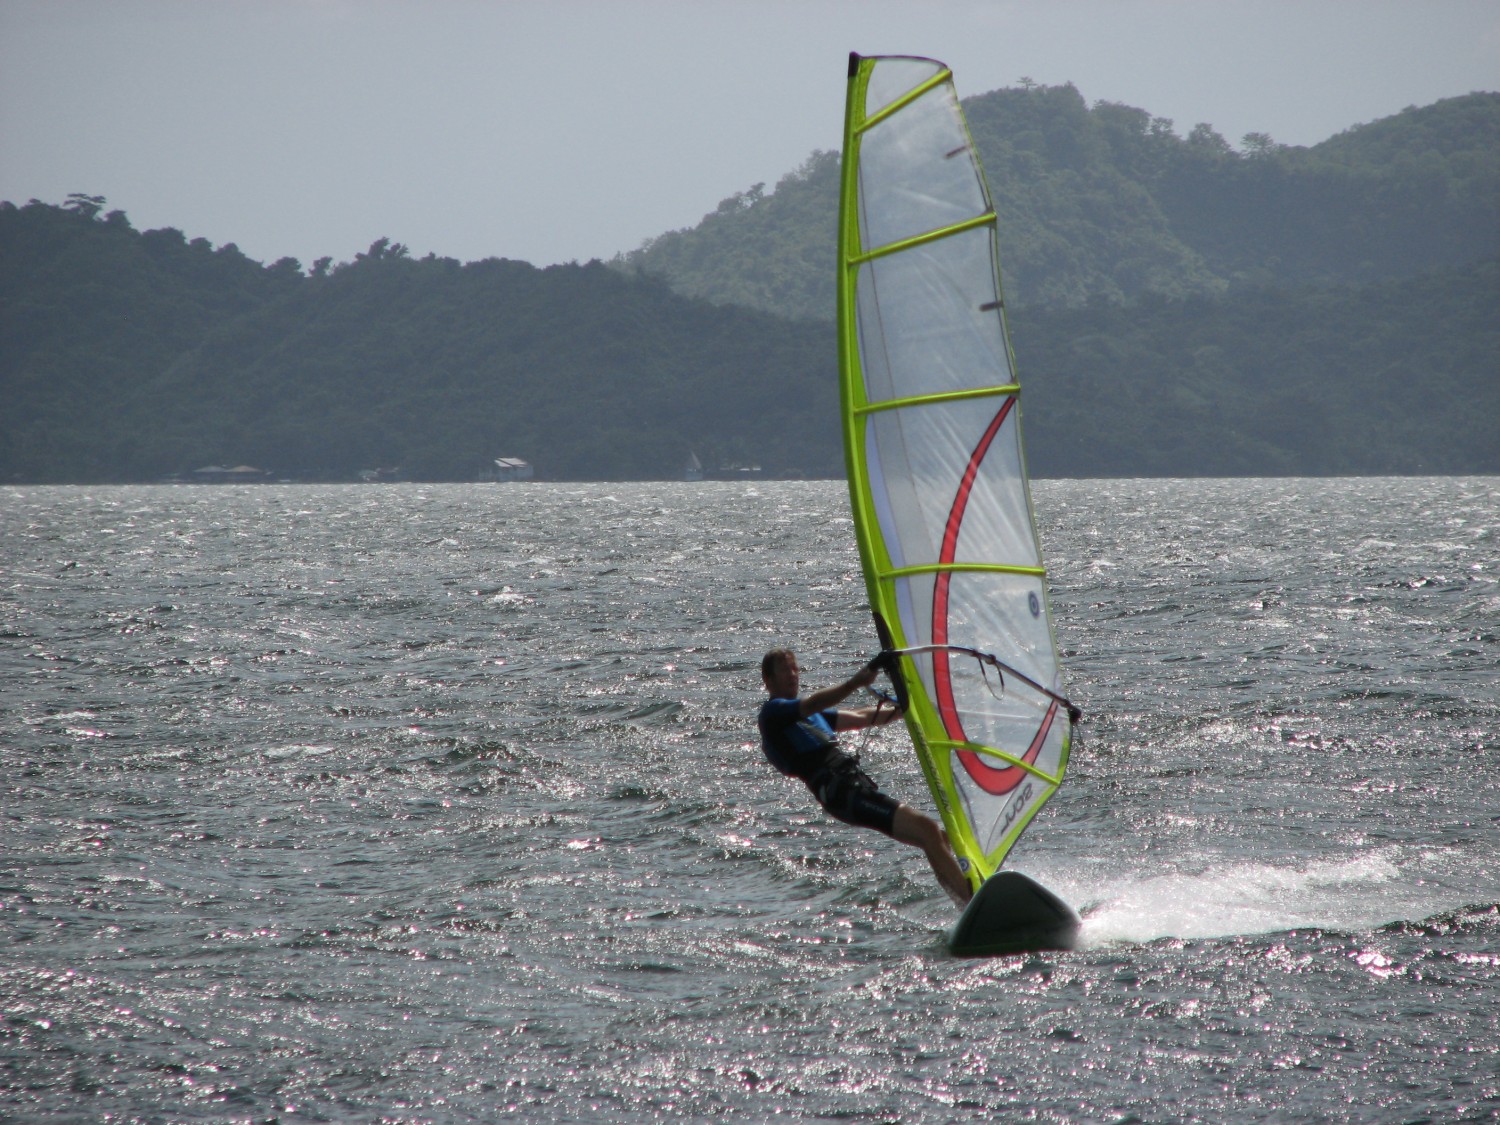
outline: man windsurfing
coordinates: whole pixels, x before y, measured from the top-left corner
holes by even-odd
[[[782,774],[802,779],[822,807],[833,817],[854,826],[871,828],[923,851],[940,885],[959,906],[967,902],[973,893],[951,850],[946,833],[937,822],[880,791],[878,786],[837,743],[836,733],[889,723],[902,714],[898,708],[879,704],[855,709],[839,709],[837,705],[858,689],[872,685],[879,671],[875,663],[866,666],[845,682],[800,697],[800,668],[791,649],[772,649],[762,660],[762,676],[769,698],[761,707],[757,718],[764,755]]]

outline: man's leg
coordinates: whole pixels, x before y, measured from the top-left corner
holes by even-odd
[[[902,803],[896,810],[891,833],[897,841],[922,849],[940,885],[960,907],[972,897],[972,890],[949,846],[947,835],[937,822]]]

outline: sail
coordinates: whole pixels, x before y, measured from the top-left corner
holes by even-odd
[[[839,224],[838,327],[846,456],[852,508],[869,598],[884,648],[904,650],[897,668],[908,697],[907,726],[955,852],[976,887],[998,868],[1022,831],[1063,780],[1071,742],[1073,710],[1061,693],[1060,673],[1021,439],[1020,396],[1001,293],[994,208],[948,68],[932,59],[850,56]]]

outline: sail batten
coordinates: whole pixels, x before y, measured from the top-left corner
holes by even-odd
[[[959,753],[969,753],[1002,761],[1036,777],[1053,786],[1060,786],[1062,779],[1061,775],[1048,773],[1025,759],[989,746],[973,743],[935,741],[930,744],[935,747]]]
[[[909,91],[904,95],[869,116],[858,125],[857,132],[862,133],[881,123],[888,117],[899,111],[932,89],[952,79],[951,72],[945,67],[940,71]]]
[[[980,572],[1030,575],[1044,578],[1047,572],[1045,567],[976,562],[936,562],[934,563],[913,565],[889,570],[877,570],[876,574],[881,580],[886,581],[921,574],[931,574],[949,572]]]
[[[839,229],[839,341],[844,431],[851,503],[869,600],[884,647],[897,651],[908,698],[907,724],[919,762],[956,852],[976,887],[994,871],[1065,775],[1076,710],[1064,696],[1020,433],[1020,386],[1007,333],[999,270],[996,214],[947,66],[932,59],[853,56],[851,62],[845,126]]]
[[[980,228],[994,224],[998,220],[992,212],[963,222],[932,230],[892,243],[872,249],[849,259],[850,264],[857,265]]]
[[[1006,384],[997,386],[979,387],[958,391],[865,403],[855,409],[855,414],[867,414],[872,412],[955,401],[965,399],[1020,394],[1020,387],[1016,384]]]

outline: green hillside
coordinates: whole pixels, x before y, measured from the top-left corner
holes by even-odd
[[[409,480],[476,480],[498,456],[526,458],[544,479],[675,478],[692,452],[710,467],[759,465],[770,475],[835,476],[842,472],[832,325],[683,298],[657,278],[634,277],[597,263],[539,268],[518,261],[415,258],[385,238],[347,264],[254,263],[235,250],[166,230],[136,232],[124,215],[81,196],[62,206],[0,204],[0,474],[8,482],[151,481],[212,465],[256,465],[278,479],[355,480],[362,470],[398,468]],[[1032,468],[1040,476],[1457,473],[1500,473],[1500,257],[1369,285],[1326,284],[1283,290],[1236,285],[1218,293],[1023,307],[1011,312]]]
[[[1084,309],[1023,309],[1011,318],[1023,386],[1029,460],[1038,476],[1356,475],[1500,473],[1500,257],[1474,265],[1360,288],[1329,286],[1290,291],[1248,290],[1220,298],[1167,299],[1150,297],[1126,306],[1097,302]]]
[[[1500,252],[1500,94],[1480,93],[1446,100],[1350,130],[1311,148],[1283,147],[1264,135],[1246,136],[1239,151],[1203,123],[1180,135],[1172,122],[1124,105],[1087,102],[1073,86],[1030,86],[985,93],[964,103],[997,203],[1007,295],[1013,307],[1128,300],[1151,294],[1172,297],[1216,295],[1235,287],[1369,284],[1475,261]],[[820,152],[766,193],[762,184],[724,201],[695,228],[666,233],[611,264],[665,279],[680,293],[804,318],[830,318],[833,307],[831,250],[837,205],[838,154]]]
[[[0,385],[8,405],[0,425],[0,479],[42,481],[150,480],[212,464],[249,464],[297,479],[353,479],[361,469],[398,467],[412,479],[474,480],[499,456],[524,457],[553,479],[677,476],[691,451],[710,466],[770,461],[783,472],[830,476],[842,468],[836,428],[825,416],[835,399],[827,329],[678,297],[659,283],[629,279],[598,264],[541,269],[515,261],[416,260],[384,238],[351,263],[303,276],[294,262],[261,268],[230,246],[215,250],[172,231],[136,232],[118,211],[102,220],[84,208],[0,204]],[[813,413],[782,405],[808,399],[807,385],[823,389]]]

